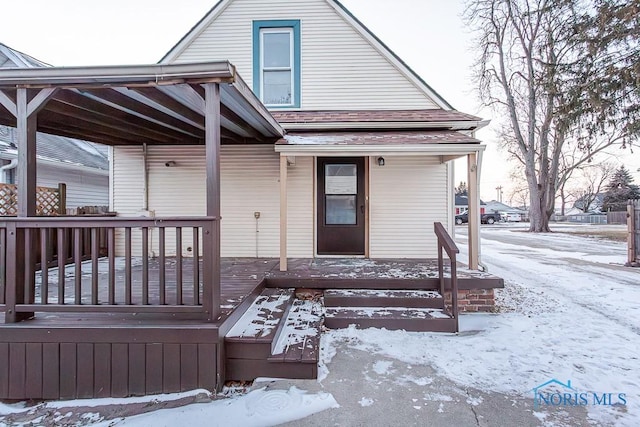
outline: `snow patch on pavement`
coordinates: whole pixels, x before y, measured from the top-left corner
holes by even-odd
[[[358,403],[363,407],[368,407],[373,405],[374,401],[374,400],[370,398],[362,397]]]
[[[152,425],[157,427],[183,425],[190,425],[194,426],[205,425],[210,427],[223,426],[265,427],[298,420],[327,409],[340,407],[331,394],[322,392],[311,394],[292,386],[289,390],[274,390],[258,389],[240,397],[213,401],[205,404],[190,405],[172,409],[164,409],[149,413],[117,420],[106,421],[97,425],[101,427],[109,427],[122,426],[133,427],[137,426],[144,427]]]

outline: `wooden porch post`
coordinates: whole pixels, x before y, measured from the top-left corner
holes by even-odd
[[[204,83],[205,93],[205,128],[206,170],[206,215],[217,218],[211,226],[211,230],[205,230],[203,253],[203,278],[207,278],[209,283],[205,282],[203,292],[203,304],[207,312],[207,320],[212,322],[217,320],[220,314],[220,278],[221,270],[220,256],[221,252],[220,235],[220,224],[221,218],[220,195],[221,186],[220,181],[220,142],[221,138],[220,115],[221,108],[220,103],[220,88],[218,83]]]
[[[287,206],[288,202],[287,195],[287,159],[286,155],[281,154],[280,159],[280,271],[287,271],[287,215],[288,211]]]
[[[480,224],[479,198],[478,189],[478,154],[474,152],[467,155],[468,177],[468,249],[469,261],[468,263],[469,269],[474,270],[478,269],[480,230],[479,224]]]
[[[15,104],[0,90],[0,101],[16,118],[18,160],[17,173],[18,193],[17,214],[18,218],[36,216],[36,181],[37,177],[36,152],[37,113],[55,93],[55,89],[43,89],[39,91],[29,100],[28,88],[18,88],[16,92],[16,100]],[[31,303],[35,302],[35,239],[30,230],[16,227],[8,232],[7,241],[9,250],[7,256],[7,278],[5,323],[10,323],[22,321],[34,317],[34,312],[26,312],[16,313],[15,304]]]
[[[35,216],[36,212],[36,129],[37,125],[36,118],[36,114],[28,115],[28,108],[27,89],[22,88],[17,90],[17,138],[18,160],[17,172],[18,192],[18,217],[24,217]]]

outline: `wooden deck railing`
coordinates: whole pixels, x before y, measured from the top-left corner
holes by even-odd
[[[460,253],[455,243],[444,227],[439,221],[434,224],[434,230],[437,237],[438,257],[438,266],[440,290],[441,295],[445,298],[446,288],[446,281],[444,275],[444,267],[443,248],[446,253],[450,261],[450,280],[449,280],[451,296],[451,315],[455,320],[455,332],[459,332],[458,315],[458,292],[457,267],[456,254]]]
[[[219,278],[216,274],[215,242],[217,238],[216,217],[160,218],[56,218],[33,217],[29,218],[6,218],[0,222],[0,259],[5,259],[0,270],[0,310],[5,311],[5,322],[15,322],[32,316],[34,312],[183,313],[199,313],[207,320],[215,319],[220,311]],[[53,243],[57,246],[56,254],[71,254],[73,265],[67,266],[67,256],[57,256],[53,268],[49,262]],[[84,263],[86,240],[89,235],[90,258]]]

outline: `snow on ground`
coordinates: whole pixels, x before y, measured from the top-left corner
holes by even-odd
[[[292,387],[288,390],[267,390],[263,388],[235,398],[214,401],[210,403],[185,406],[180,408],[163,410],[127,418],[116,421],[106,421],[96,426],[105,427],[126,426],[131,427],[136,426],[145,427],[153,425],[154,427],[186,425],[197,426],[235,426],[252,427],[271,426],[304,418],[318,412],[331,408],[340,407],[330,393],[309,394],[302,390]]]
[[[587,405],[590,420],[598,424],[639,426],[640,419],[640,270],[623,267],[626,255],[626,244],[561,234],[534,235],[507,228],[483,228],[482,259],[492,273],[505,279],[505,289],[496,292],[502,313],[465,315],[460,318],[460,335],[452,335],[371,329],[361,330],[350,328],[329,332],[322,350],[330,355],[336,342],[346,342],[352,348],[375,353],[410,364],[429,364],[441,375],[463,386],[533,398],[533,388],[553,378],[563,382],[570,380],[578,392],[626,393],[628,406],[605,406]],[[538,414],[543,420],[545,408],[539,408]],[[458,242],[466,243],[464,236],[458,236]],[[326,364],[330,356],[324,356],[320,359]]]
[[[161,402],[169,402],[198,395],[210,396],[206,390],[195,390],[190,392],[143,397],[116,399],[86,399],[70,401],[47,402],[33,407],[28,407],[23,403],[9,405],[0,403],[0,415],[18,414],[37,410],[41,413],[45,412],[55,417],[40,417],[23,422],[9,423],[11,425],[29,426],[44,425],[63,425],[107,427],[124,426],[156,427],[191,426],[227,426],[260,427],[271,426],[304,418],[326,409],[339,407],[332,395],[326,392],[308,393],[295,387],[285,390],[268,390],[264,388],[254,390],[246,394],[231,394],[231,397],[165,409],[161,409],[133,416],[113,419],[104,417],[110,405],[129,405],[137,403],[156,405]]]

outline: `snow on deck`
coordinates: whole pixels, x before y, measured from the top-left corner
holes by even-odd
[[[426,319],[430,318],[447,319],[452,318],[441,309],[427,308],[385,307],[339,307],[337,308],[328,308],[326,311],[326,317],[337,317],[346,314],[354,314],[358,316],[373,318],[392,318],[415,319]]]
[[[396,297],[409,298],[426,298],[424,299],[440,298],[441,296],[439,292],[431,291],[407,290],[386,290],[364,289],[334,289],[325,291],[325,295],[330,293],[333,296],[358,296],[371,297],[392,298]]]
[[[308,340],[319,337],[323,314],[323,306],[320,301],[304,300],[295,300],[285,323],[279,338],[272,349],[272,353],[276,355],[286,352],[288,348],[304,343]]]
[[[278,313],[283,313],[292,296],[292,290],[286,289],[275,295],[262,295],[258,297],[239,320],[231,329],[226,337],[257,337],[255,338],[265,337],[271,334],[279,324],[281,317]]]

